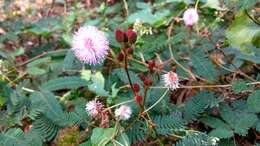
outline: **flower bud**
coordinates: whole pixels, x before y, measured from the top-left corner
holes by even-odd
[[[126,34],[119,29],[116,29],[115,33],[115,37],[117,41],[117,42],[121,43],[122,42],[127,42],[127,38]]]
[[[142,96],[138,95],[135,96],[135,101],[138,105],[142,104]]]
[[[129,43],[134,44],[136,42],[137,36],[136,32],[131,29],[128,29],[126,33]]]
[[[123,61],[123,60],[125,56],[121,51],[117,56],[118,61]]]
[[[149,62],[148,60],[148,68],[152,73],[154,66],[155,68],[155,61],[154,60],[150,60]]]
[[[144,84],[147,86],[151,86],[152,84],[152,80],[150,79],[145,79]]]
[[[140,72],[139,77],[142,81],[145,81],[145,75],[142,73],[141,74]]]
[[[133,52],[133,47],[132,49],[131,47],[127,49],[127,52],[130,54],[134,53]]]
[[[139,92],[140,88],[138,84],[136,83],[134,83],[133,86],[134,93],[135,91],[136,93]]]

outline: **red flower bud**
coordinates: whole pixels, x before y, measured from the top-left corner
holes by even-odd
[[[153,71],[153,69],[155,66],[155,61],[154,60],[150,60],[149,62],[148,60],[148,69],[151,71]]]
[[[128,29],[128,31],[126,33],[129,43],[134,44],[136,42],[137,36],[136,32],[131,29]]]
[[[140,88],[138,84],[136,83],[134,83],[133,86],[134,93],[135,91],[136,93],[139,92]]]
[[[135,96],[135,101],[138,105],[142,104],[142,96],[138,95]]]
[[[141,74],[140,72],[139,77],[142,81],[145,81],[145,75],[142,73]]]
[[[118,61],[123,61],[123,60],[125,56],[121,51],[117,56]]]
[[[126,34],[119,29],[116,29],[115,33],[115,37],[117,41],[117,42],[121,43],[122,42],[127,42],[127,38]]]
[[[151,86],[152,84],[152,80],[150,79],[145,79],[144,84],[147,86]]]
[[[131,47],[127,49],[128,53],[131,54],[133,53],[133,47],[132,49]]]

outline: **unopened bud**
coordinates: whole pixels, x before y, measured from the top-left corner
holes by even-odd
[[[121,43],[122,42],[127,42],[127,37],[125,33],[119,29],[118,28],[115,32],[115,37],[117,41],[117,42]]]
[[[147,86],[151,86],[152,84],[152,80],[150,79],[145,79],[144,84]]]
[[[137,36],[136,32],[131,29],[128,29],[128,31],[126,33],[129,43],[134,44],[136,42]]]
[[[132,49],[131,47],[127,49],[127,52],[130,54],[134,53],[133,52],[133,47]]]
[[[117,56],[118,61],[123,61],[123,60],[125,56],[121,51]]]
[[[153,71],[153,69],[155,66],[155,61],[154,60],[150,60],[149,62],[148,60],[148,69],[151,71]]]
[[[138,105],[142,104],[142,96],[138,95],[135,96],[135,101]]]
[[[135,91],[136,93],[139,92],[140,88],[138,84],[136,83],[134,83],[133,86],[134,93]]]

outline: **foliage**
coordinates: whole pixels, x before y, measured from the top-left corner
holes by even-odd
[[[259,88],[260,52],[260,31],[259,2],[255,0],[160,0],[109,1],[81,1],[59,0],[52,3],[40,4],[33,2],[20,4],[15,2],[4,1],[0,14],[0,145],[7,146],[75,145],[86,146],[98,146],[113,145],[117,146],[144,145],[207,146],[218,145],[259,145],[260,123],[260,92]],[[105,61],[95,66],[81,63],[70,49],[74,32],[81,26],[93,25],[104,32],[109,41],[110,50]],[[199,22],[192,26],[185,26],[182,19],[183,12],[190,7],[195,7],[199,13]],[[162,75],[170,71],[178,73],[180,88],[174,90],[169,90],[162,79]],[[118,29],[125,31],[133,28],[137,35],[136,42],[117,42],[114,32]],[[86,110],[86,103],[92,100],[98,101],[103,105],[100,117],[92,117]],[[119,120],[113,112],[123,103],[131,107],[132,111],[131,117],[127,120]],[[127,54],[128,58],[118,59],[120,53]],[[142,102],[134,102],[137,95],[142,97]],[[129,47],[133,47],[133,52],[128,52]],[[132,83],[139,90],[133,89]]]

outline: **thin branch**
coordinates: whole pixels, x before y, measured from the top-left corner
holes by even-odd
[[[29,59],[26,61],[20,64],[16,65],[16,67],[24,66],[25,65],[38,59],[43,57],[47,55],[54,54],[62,52],[65,52],[69,50],[67,49],[59,49],[61,50],[57,50],[44,52],[43,53],[36,56],[30,59]]]
[[[160,103],[160,102],[165,96],[169,90],[168,88],[163,94],[153,105],[146,109],[143,113],[146,113],[154,107],[159,103]]]
[[[182,89],[187,89],[202,88],[227,88],[232,86],[232,84],[225,84],[223,85],[203,85],[189,86],[185,86],[185,85],[178,87]],[[248,83],[245,85],[260,85],[260,81],[255,82]],[[154,86],[149,88],[158,89],[163,89],[168,87],[158,86]]]
[[[35,90],[24,87],[22,87],[22,90],[32,93],[36,91]]]
[[[244,10],[246,14],[255,24],[260,25],[260,22],[251,16],[247,10]]]
[[[107,108],[102,111],[105,112],[111,109],[119,106],[124,104],[133,102],[135,100],[132,99],[130,100],[128,100],[114,105]]]
[[[131,79],[128,68],[128,60],[127,53],[128,52],[124,51],[125,56],[124,59],[124,64],[125,62],[124,66],[125,72],[126,72],[129,83],[133,92],[134,93],[135,93]]]
[[[196,78],[194,74],[189,70],[185,68],[182,64],[180,64],[174,56],[173,54],[173,50],[172,46],[170,42],[171,38],[171,34],[173,27],[173,22],[171,22],[170,26],[168,28],[168,32],[167,34],[168,40],[167,44],[168,42],[168,47],[170,54],[172,60],[186,72],[188,73],[193,80],[196,80]]]
[[[228,60],[228,64],[229,63],[238,71],[234,71],[225,67],[222,65],[221,66],[222,68],[228,71],[235,73],[237,73],[243,76],[251,81],[255,82],[256,80],[249,76],[247,74],[240,70],[240,68],[239,68],[235,65],[231,62],[233,61]],[[229,58],[228,57],[223,50],[219,49],[218,49],[223,55],[225,58]]]
[[[123,0],[124,6],[126,12],[126,16],[130,15],[129,14],[128,9],[128,5],[126,0]]]

